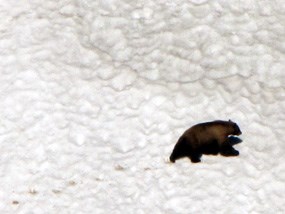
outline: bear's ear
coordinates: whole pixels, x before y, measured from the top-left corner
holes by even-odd
[[[229,118],[229,122],[233,122],[230,120]]]

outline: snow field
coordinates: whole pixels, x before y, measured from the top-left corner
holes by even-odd
[[[235,1],[179,0],[174,2],[165,0],[123,1],[110,0],[98,1],[62,1],[49,0],[45,1],[2,1],[0,12],[1,23],[0,52],[1,80],[0,89],[0,137],[1,141],[0,170],[0,213],[167,213],[284,213],[285,180],[284,155],[285,102],[284,92],[285,74],[284,39],[285,33],[284,20],[285,8],[282,1]],[[241,126],[243,142],[234,147],[241,152],[239,157],[203,156],[201,164],[191,164],[189,160],[182,159],[173,164],[168,163],[168,158],[179,136],[189,127],[197,123],[215,119],[231,119]]]

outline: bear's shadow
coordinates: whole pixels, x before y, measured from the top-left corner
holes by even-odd
[[[232,146],[237,145],[235,144],[239,144],[243,141],[238,137],[234,136],[229,136],[228,139],[229,144]]]

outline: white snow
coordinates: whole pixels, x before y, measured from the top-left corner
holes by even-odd
[[[0,213],[40,214],[45,213],[164,213],[212,213],[269,213],[280,214],[285,212],[285,54],[285,5],[283,1],[233,0],[210,1],[204,0],[156,0],[134,1],[130,0],[38,1],[2,1],[0,12],[0,66],[1,70],[0,87]],[[239,157],[203,156],[200,164],[192,164],[186,157],[170,165],[168,158],[179,136],[188,128],[197,123],[215,119],[231,119],[241,126],[243,142],[234,147],[241,152]]]

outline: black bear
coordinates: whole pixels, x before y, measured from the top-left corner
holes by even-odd
[[[216,121],[201,123],[193,126],[184,132],[185,133],[181,136],[176,144],[170,157],[170,161],[174,163],[178,159],[184,157],[189,157],[192,163],[196,163],[201,161],[202,154],[207,154],[216,155],[219,153],[224,156],[238,156],[239,152],[233,148],[229,141],[228,135],[241,135],[242,133],[238,125],[230,120],[228,121],[216,120]]]

